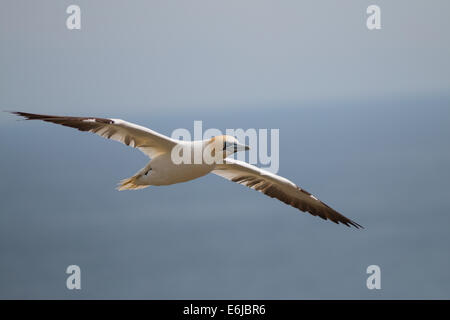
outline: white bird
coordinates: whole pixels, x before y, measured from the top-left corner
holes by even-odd
[[[190,142],[173,139],[147,128],[123,120],[91,117],[76,117],[45,115],[20,112],[10,112],[30,120],[40,120],[95,133],[105,138],[115,140],[140,150],[152,160],[132,177],[121,181],[118,190],[135,189],[141,189],[152,185],[157,186],[174,184],[189,181],[211,173],[261,192],[270,197],[275,198],[304,212],[308,212],[325,220],[329,220],[358,228],[363,226],[347,218],[289,180],[277,175],[244,162],[227,157],[235,152],[248,150],[248,147],[238,142],[236,138],[227,135],[217,136],[207,140],[195,141]],[[175,164],[172,158],[172,151],[175,147],[183,149],[187,147],[193,152],[209,148],[214,156],[219,156],[222,161],[217,162],[196,164],[184,163]],[[218,154],[213,154],[217,150],[223,151]]]

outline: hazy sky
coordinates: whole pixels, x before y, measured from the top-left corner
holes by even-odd
[[[273,298],[365,298],[450,298],[450,213],[450,148],[450,51],[449,1],[268,1],[264,0],[102,1],[32,1],[2,0],[0,15],[0,109],[47,113],[121,117],[169,135],[176,128],[192,129],[194,120],[204,120],[204,128],[274,128],[280,130],[280,173],[367,228],[363,230],[353,230],[307,215],[282,203],[212,175],[186,184],[120,193],[113,188],[120,179],[130,176],[146,164],[147,159],[136,150],[85,133],[45,123],[17,121],[15,117],[0,111],[0,298]],[[66,27],[66,7],[72,3],[81,6],[82,30],[70,32]],[[82,291],[66,290],[67,265],[78,264],[82,271]],[[371,4],[380,5],[382,30],[370,31],[366,28],[366,7]],[[366,287],[366,267],[373,264],[381,266],[382,290],[370,290]]]
[[[450,86],[450,44],[448,40],[450,2],[446,1],[308,1],[238,0],[216,1],[207,0],[171,1],[46,1],[34,1],[3,1],[0,13],[0,105],[4,108],[24,108],[31,111],[116,113],[121,111],[145,113],[166,112],[188,108],[206,109],[224,107],[236,110],[243,107],[264,108],[280,108],[287,104],[299,105],[319,99],[330,100],[398,95],[447,93]],[[369,31],[366,26],[366,7],[374,2],[381,7],[382,30]],[[81,7],[82,30],[70,31],[66,28],[66,8],[74,2]]]

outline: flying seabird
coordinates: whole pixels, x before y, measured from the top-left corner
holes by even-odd
[[[277,199],[295,208],[326,220],[328,219],[336,223],[362,228],[362,226],[339,213],[311,194],[285,178],[242,161],[237,160],[227,157],[236,152],[248,150],[249,147],[242,144],[233,136],[224,135],[205,140],[193,141],[184,141],[173,139],[147,128],[119,119],[114,119],[90,117],[79,117],[44,115],[21,112],[10,112],[30,120],[40,120],[74,128],[83,131],[91,132],[108,139],[115,140],[132,147],[137,148],[150,158],[150,162],[133,176],[120,182],[117,190],[132,190],[145,188],[151,186],[169,185],[189,181],[211,173],[215,174],[229,180],[243,185]],[[218,155],[222,161],[209,163],[174,163],[172,156],[172,151],[175,147],[185,151],[187,146],[193,153],[196,149],[203,151],[208,147],[213,153],[217,150],[221,151]]]

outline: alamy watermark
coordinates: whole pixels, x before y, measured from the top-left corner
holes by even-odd
[[[173,163],[178,164],[218,164],[223,163],[226,157],[231,157],[238,160],[245,161],[248,153],[248,163],[253,164],[258,164],[265,169],[273,173],[277,173],[279,169],[279,129],[260,129],[250,128],[246,130],[242,129],[226,129],[225,132],[215,128],[210,128],[203,131],[203,121],[194,121],[193,136],[189,130],[185,128],[179,128],[173,131],[171,137],[184,142],[178,145],[172,149],[171,158]],[[248,151],[246,152],[237,152],[239,151]]]
[[[69,275],[66,280],[66,285],[67,289],[72,290],[77,289],[75,290],[80,290],[81,288],[81,270],[79,266],[77,265],[69,265],[66,269],[66,274],[70,274]]]
[[[366,272],[366,273],[371,275],[366,279],[366,285],[369,290],[371,290],[375,289],[380,290],[381,288],[381,268],[377,265],[371,265],[367,267]]]

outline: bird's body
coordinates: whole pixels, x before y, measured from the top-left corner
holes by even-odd
[[[193,180],[212,173],[234,182],[244,185],[296,208],[327,220],[359,228],[360,225],[342,215],[315,197],[287,179],[244,162],[228,158],[232,154],[239,151],[249,150],[247,146],[239,143],[233,136],[218,136],[207,140],[189,141],[182,141],[170,138],[144,127],[118,119],[114,119],[87,117],[71,117],[44,115],[19,112],[12,112],[29,120],[40,120],[54,123],[98,134],[105,138],[115,140],[138,149],[151,158],[150,162],[133,176],[121,181],[118,190],[130,190],[146,188],[151,185],[155,186],[170,185]]]
[[[142,183],[149,185],[153,185],[157,186],[164,185],[168,185],[185,182],[199,178],[206,175],[215,169],[215,164],[208,164],[204,163],[196,164],[184,164],[186,163],[174,164],[171,160],[171,154],[162,154],[151,160],[148,165],[151,167],[151,174],[149,174],[142,179]]]
[[[151,185],[155,186],[170,185],[185,182],[199,178],[206,175],[215,169],[216,163],[206,163],[203,159],[203,155],[209,151],[208,146],[210,145],[208,140],[199,140],[195,141],[177,141],[175,146],[188,153],[188,161],[177,163],[174,162],[173,148],[169,152],[160,153],[153,157],[150,162],[133,177],[123,180],[118,189],[120,190],[144,188]],[[195,163],[196,156],[200,160]]]

